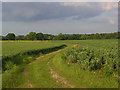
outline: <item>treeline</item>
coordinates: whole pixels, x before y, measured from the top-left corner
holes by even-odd
[[[9,33],[5,36],[1,36],[2,40],[80,40],[95,39],[119,39],[120,37],[120,32],[110,33],[104,33],[98,34],[100,33],[92,34],[63,34],[61,33],[57,35],[47,34],[32,32],[30,32],[30,33],[24,36],[25,35],[19,35],[17,36],[13,33]]]

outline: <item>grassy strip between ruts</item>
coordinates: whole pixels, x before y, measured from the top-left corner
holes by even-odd
[[[82,70],[78,67],[80,66],[76,64],[70,65],[68,64],[62,59],[63,51],[60,52],[59,51],[51,61],[50,64],[53,69],[61,76],[65,77],[70,83],[70,84],[75,85],[76,88],[118,88],[118,79],[111,77],[104,76],[102,72],[100,73],[94,73],[87,70],[85,71],[86,70]]]
[[[66,88],[64,87],[68,88],[70,88],[66,86],[62,83],[56,82],[56,79],[53,79],[50,73],[50,68],[48,64],[48,62],[51,62],[52,58],[55,57],[56,54],[62,50],[65,50],[63,49],[57,51],[44,55],[33,63],[30,64],[26,66],[26,67],[22,75],[23,78],[24,76],[24,81],[25,79],[24,83],[23,83],[17,87],[22,88]]]
[[[48,61],[49,61],[53,58],[56,53],[54,52],[49,54],[48,54],[37,60],[36,61],[35,63],[31,64],[26,66],[24,73],[25,73],[25,72],[29,74],[25,75],[24,74],[22,75],[26,77],[25,78],[26,82],[23,84],[17,87],[22,88],[20,87],[25,88],[61,88],[62,85],[58,83],[57,84],[55,80],[51,78],[50,74],[50,70],[48,66],[47,65]]]

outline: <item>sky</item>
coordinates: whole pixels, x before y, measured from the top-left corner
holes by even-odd
[[[14,33],[17,35],[25,35],[29,33],[30,32],[36,32],[36,33],[40,32],[49,34],[53,34],[55,35],[60,33],[67,34],[76,34],[95,33],[102,33],[117,32],[118,30],[118,11],[117,2],[3,2],[2,5],[2,34],[5,35],[8,33]]]

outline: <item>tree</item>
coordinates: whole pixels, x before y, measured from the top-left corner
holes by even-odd
[[[13,33],[9,33],[6,35],[6,39],[9,40],[15,40],[15,34]]]
[[[44,34],[44,40],[48,40],[48,36],[50,36],[48,34]]]
[[[85,40],[87,36],[88,35],[85,34],[81,35],[81,40]]]
[[[89,34],[89,39],[94,39],[94,34]]]
[[[2,36],[2,40],[7,40],[6,37],[7,36]]]
[[[25,38],[28,40],[36,40],[36,33],[35,32],[31,32],[27,35],[26,36]]]
[[[44,38],[44,37],[43,33],[37,33],[36,35],[36,39],[39,40],[43,40]]]
[[[76,34],[73,34],[69,37],[71,37],[71,40],[79,40],[80,39],[80,35]]]
[[[101,39],[101,38],[100,34],[96,33],[95,35],[94,33],[94,39]]]
[[[70,40],[70,35],[65,35],[65,40]]]
[[[2,40],[2,36],[0,34],[0,40]]]
[[[60,34],[58,34],[56,38],[58,39],[56,40],[65,40],[65,34],[64,36],[61,32]]]
[[[54,37],[54,35],[49,35],[48,38],[50,40],[52,40]]]
[[[16,40],[24,40],[24,35],[18,35],[17,37],[16,35]]]

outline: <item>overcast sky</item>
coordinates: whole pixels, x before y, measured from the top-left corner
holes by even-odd
[[[96,2],[98,3],[90,2],[55,2],[57,3],[53,2],[3,2],[2,7],[2,22],[3,26],[2,27],[2,31],[3,35],[6,35],[8,33],[14,33],[17,35],[25,35],[29,33],[30,32],[40,32],[50,34],[54,34],[65,33],[69,34],[76,33],[74,34],[87,33],[99,33],[110,32],[114,32],[118,31],[117,20],[118,17],[117,2]]]

